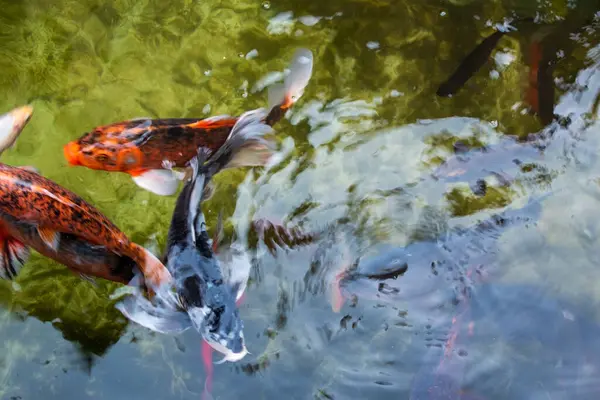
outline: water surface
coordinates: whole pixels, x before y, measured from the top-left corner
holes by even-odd
[[[219,211],[224,210],[227,237],[253,219],[265,218],[314,232],[331,229],[343,238],[270,254],[259,241],[245,302],[241,308],[250,355],[240,363],[215,366],[213,398],[294,399],[397,399],[428,392],[432,399],[459,398],[457,394],[436,397],[427,391],[453,326],[452,320],[465,304],[455,301],[468,260],[452,279],[433,285],[416,275],[404,284],[401,277],[386,284],[410,295],[393,297],[379,291],[378,283],[356,282],[356,296],[337,313],[332,311],[330,285],[339,267],[356,257],[376,257],[378,245],[397,246],[443,236],[455,226],[472,224],[508,207],[520,208],[533,196],[549,192],[537,222],[507,227],[484,262],[492,277],[482,286],[473,283],[467,316],[458,319],[456,355],[462,354],[448,387],[463,388],[471,399],[596,399],[600,392],[599,322],[600,274],[598,267],[600,200],[600,126],[597,120],[600,89],[597,1],[461,0],[352,0],[254,1],[2,0],[0,16],[0,109],[7,110],[30,101],[36,113],[14,148],[3,154],[3,163],[35,166],[47,176],[91,201],[135,241],[157,251],[163,250],[175,197],[163,198],[137,188],[127,175],[67,167],[61,146],[96,126],[134,117],[198,117],[239,113],[267,105],[266,85],[278,76],[297,47],[308,47],[315,55],[314,75],[302,99],[277,127],[283,161],[269,169],[225,171],[216,178],[218,192],[202,206],[212,229]],[[200,338],[192,330],[176,338],[158,335],[126,321],[107,298],[117,285],[99,281],[96,287],[36,253],[13,284],[0,282],[1,323],[0,399],[200,399],[205,377],[200,357]],[[428,179],[438,165],[453,155],[453,144],[459,140],[473,147],[485,145],[493,149],[469,164],[470,171],[495,170],[511,176],[511,186],[496,185],[492,178],[485,196],[475,196],[467,182]],[[454,97],[438,97],[435,92],[473,48],[509,17],[537,19],[500,39],[490,58]],[[547,124],[527,108],[528,85],[535,45],[557,55],[553,71],[554,122]],[[532,133],[552,136],[542,154],[536,150],[493,152],[506,137],[525,138]]]

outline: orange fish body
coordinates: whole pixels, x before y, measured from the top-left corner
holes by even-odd
[[[93,245],[73,235],[62,233],[57,250],[50,248],[39,234],[36,226],[19,220],[5,214],[0,221],[0,248],[3,255],[0,267],[0,275],[7,279],[13,279],[30,255],[29,248],[33,248],[41,254],[66,266],[73,272],[79,274],[83,277],[89,279],[96,277],[124,284],[128,284],[134,276],[136,265],[134,261],[126,256],[120,256],[102,246]]]
[[[173,167],[183,168],[196,154],[198,147],[208,148],[213,152],[223,145],[237,119],[233,117],[224,117],[219,119],[136,119],[97,127],[91,132],[65,146],[65,156],[71,165],[81,165],[91,169],[124,172],[135,176],[145,171],[165,168],[165,161]]]
[[[171,168],[184,168],[196,155],[199,148],[209,150],[209,154],[213,153],[225,143],[239,117],[223,115],[204,119],[184,118],[172,118],[160,119],[140,118],[97,127],[76,140],[71,141],[64,146],[64,156],[71,166],[83,166],[91,169],[127,173],[131,175],[138,186],[160,195],[173,195],[184,176],[175,172]],[[269,89],[270,111],[264,120],[267,124],[272,127],[300,97],[312,74],[312,53],[305,49],[299,49],[294,55],[289,73],[283,85],[274,85]],[[252,163],[244,166],[254,166]]]
[[[147,280],[154,285],[158,285],[170,279],[170,275],[162,263],[146,249],[134,243],[105,216],[95,208],[80,197],[48,179],[32,171],[22,168],[0,164],[0,218],[13,219],[35,225],[40,237],[46,245],[46,254],[51,251],[57,252],[60,248],[61,235],[68,234],[91,244],[101,246],[116,254],[129,257],[137,264]]]

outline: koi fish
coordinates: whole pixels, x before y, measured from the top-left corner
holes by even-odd
[[[457,93],[466,83],[470,79],[487,63],[493,51],[502,37],[510,32],[507,30],[498,30],[488,36],[482,41],[467,55],[449,78],[439,86],[436,95],[443,97],[451,96]],[[534,22],[534,18],[521,18],[514,23],[529,23]]]
[[[412,242],[403,248],[387,244],[380,244],[376,246],[375,256],[366,256],[353,263],[347,262],[347,256],[332,283],[332,308],[334,312],[339,312],[349,294],[358,293],[366,298],[375,293],[377,298],[384,298],[390,301],[415,299],[448,287],[448,279],[458,282],[459,286],[464,286],[464,277],[472,272],[465,271],[465,265],[477,265],[493,263],[497,248],[497,240],[509,226],[520,226],[536,222],[541,214],[541,202],[552,193],[548,192],[531,199],[524,207],[517,209],[508,208],[501,212],[468,227],[459,226],[444,234],[429,240]],[[396,280],[395,287],[385,284],[388,280]],[[472,269],[474,273],[481,274],[480,269]],[[377,284],[371,285],[374,280]]]
[[[319,236],[319,234],[313,233],[308,233],[301,231],[298,227],[293,227],[289,229],[279,224],[275,224],[270,221],[263,219],[252,222],[253,231],[257,240],[259,239],[263,240],[269,251],[274,256],[279,248],[291,249],[291,248],[314,243]]]
[[[4,214],[0,222],[0,251],[2,255],[0,259],[0,278],[11,280],[17,276],[18,269],[28,260],[31,247],[41,254],[66,266],[74,273],[78,274],[82,278],[96,284],[95,277],[101,278],[115,282],[127,284],[134,278],[134,274],[137,264],[129,257],[120,255],[108,250],[104,246],[94,245],[71,234],[62,234],[56,251],[49,247],[39,233],[35,224],[20,221],[16,218]]]
[[[467,182],[476,195],[485,195],[486,183],[483,179],[493,175],[504,186],[509,186],[524,165],[543,161],[544,149],[543,137],[532,135],[527,142],[523,143],[512,137],[504,137],[499,143],[471,150],[462,148],[462,144],[455,146],[455,154],[448,158],[431,173],[431,177],[435,180],[440,180],[448,183]],[[483,182],[483,193],[476,189]]]
[[[444,82],[440,85],[436,93],[439,97],[446,97],[456,94],[465,84],[488,60],[492,52],[495,48],[499,40],[503,37],[506,32],[502,31],[496,31],[484,39],[472,52],[467,55],[463,61],[451,76]]]
[[[204,119],[192,118],[173,118],[161,119],[139,118],[97,127],[76,140],[71,141],[64,146],[64,156],[71,166],[82,166],[97,170],[125,172],[129,174],[138,186],[159,195],[173,195],[179,186],[179,181],[185,179],[184,174],[172,168],[184,168],[195,155],[198,148],[208,149],[212,153],[221,147],[226,141],[239,118],[227,115],[221,115]],[[294,55],[289,67],[290,73],[286,76],[283,84],[273,85],[269,88],[269,103],[270,111],[263,121],[272,126],[281,119],[285,112],[300,98],[312,75],[313,55],[308,49],[298,49]],[[231,164],[228,168],[238,167]],[[247,166],[257,166],[261,164]]]
[[[128,257],[135,262],[143,274],[146,282],[154,289],[169,281],[171,277],[164,265],[148,250],[130,241],[128,237],[105,216],[93,206],[77,195],[29,168],[15,167],[0,163],[0,222],[4,221],[3,253],[2,259],[5,278],[14,278],[24,263],[24,255],[29,244],[43,254],[59,261],[68,261],[67,255],[58,253],[66,248],[78,248],[87,246],[87,250],[104,252],[104,256],[108,256],[107,252]],[[25,230],[17,235],[16,230],[9,228],[17,222],[30,225],[36,232],[35,236]],[[79,270],[83,267],[74,257],[66,265],[79,265]],[[11,235],[18,236],[20,240]]]
[[[468,336],[473,336],[474,322],[470,320],[470,298],[469,289],[467,285],[458,291],[458,296],[454,301],[459,303],[457,314],[452,319],[452,324],[446,341],[444,345],[444,351],[441,359],[433,369],[427,362],[422,366],[415,376],[411,389],[410,400],[429,399],[444,399],[479,400],[480,398],[471,393],[467,393],[462,387],[467,362],[464,357],[460,357],[455,347],[459,338],[462,334],[463,326],[466,322]],[[479,265],[472,265],[467,272],[466,278],[479,281],[482,276]],[[428,354],[427,358],[431,358],[434,354]],[[437,353],[434,348],[429,351]]]
[[[164,296],[156,296],[153,304],[143,297],[140,292],[135,292],[117,305],[118,309],[129,319],[151,330],[163,333],[179,333],[192,326],[198,331],[209,346],[225,356],[220,362],[241,360],[248,352],[244,342],[243,325],[236,304],[240,299],[246,286],[248,274],[236,272],[237,266],[222,265],[213,252],[214,245],[209,238],[201,205],[206,195],[206,188],[213,176],[223,169],[236,165],[266,164],[272,151],[272,144],[263,137],[273,129],[265,122],[266,112],[262,109],[246,112],[238,119],[227,140],[212,156],[209,149],[200,147],[196,157],[190,162],[192,177],[185,185],[177,200],[169,231],[165,260],[168,269],[173,277],[173,284],[176,294],[174,300]],[[210,361],[206,367],[211,368]],[[244,266],[248,271],[250,266]]]

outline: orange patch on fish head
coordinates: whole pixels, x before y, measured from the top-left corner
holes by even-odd
[[[70,166],[77,166],[82,165],[79,160],[80,148],[79,144],[75,141],[71,141],[65,145],[63,149],[65,158]]]
[[[65,155],[70,164],[84,166],[91,169],[109,171],[121,171],[118,162],[118,153],[117,146],[106,145],[103,143],[95,143],[81,146],[79,143],[70,142],[65,148]]]

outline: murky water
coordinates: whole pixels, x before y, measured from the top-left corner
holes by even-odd
[[[133,240],[158,251],[163,248],[175,197],[163,198],[137,188],[127,175],[66,167],[61,146],[95,126],[134,117],[197,117],[239,113],[267,104],[265,85],[282,70],[297,47],[308,47],[315,55],[314,75],[302,99],[277,127],[283,161],[269,169],[225,171],[218,176],[215,196],[203,206],[211,228],[221,208],[225,213],[227,238],[260,217],[310,232],[327,232],[314,243],[270,254],[264,242],[257,243],[251,280],[241,309],[250,355],[238,363],[215,366],[214,399],[296,399],[596,399],[600,394],[600,268],[600,182],[598,102],[600,94],[599,2],[595,1],[461,0],[196,1],[2,0],[0,15],[0,79],[2,111],[31,101],[36,113],[13,150],[3,153],[3,163],[37,166],[41,173],[83,196],[107,214]],[[0,399],[200,399],[205,376],[200,357],[200,337],[190,330],[178,338],[156,334],[127,322],[107,298],[117,285],[102,282],[96,287],[36,253],[14,284],[0,282],[2,350],[0,354]],[[534,22],[513,23],[516,30],[502,36],[478,71],[451,98],[435,95],[471,51],[508,17],[535,18]],[[332,284],[339,270],[360,258],[357,272],[341,286],[347,299],[338,313],[332,310]],[[408,269],[404,275],[384,282],[361,277],[405,258]],[[452,179],[430,178],[438,165],[452,156],[455,148],[464,161],[449,165]],[[502,225],[500,219],[472,228],[507,208],[523,218]],[[532,135],[542,136],[543,148],[505,139]],[[476,195],[478,178],[486,178],[487,190]],[[525,207],[546,192],[535,212]],[[485,145],[486,152],[463,153]]]

